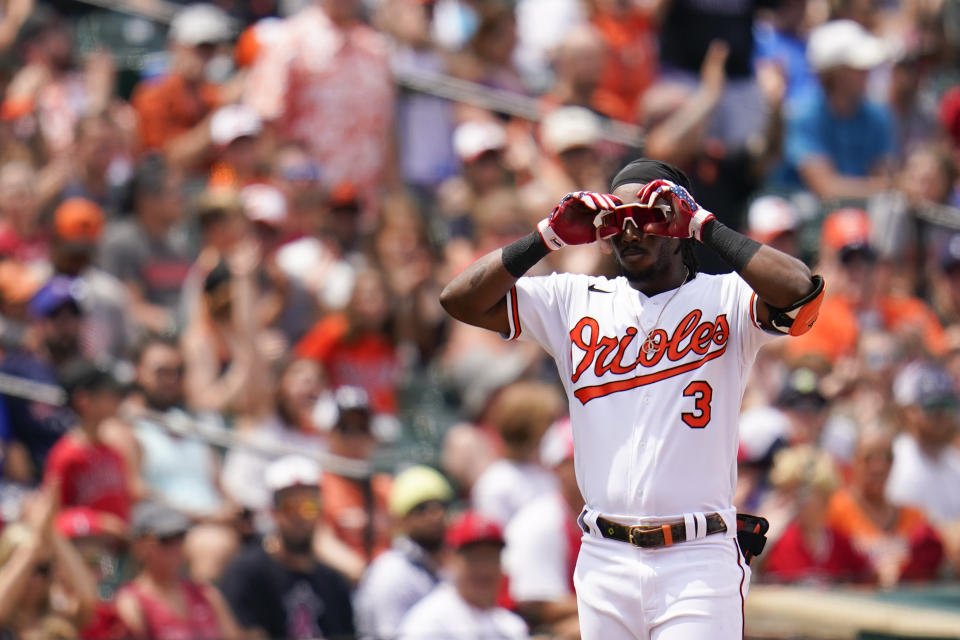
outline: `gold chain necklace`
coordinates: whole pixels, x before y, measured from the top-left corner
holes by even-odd
[[[685,279],[681,283],[663,306],[653,326],[649,332],[643,329],[640,318],[641,314],[637,312],[635,307],[635,312],[637,319],[637,326],[644,334],[645,339],[641,347],[642,352],[649,357],[656,353],[659,347],[658,343],[653,341],[651,336],[657,329],[664,312],[669,305],[689,279],[690,275],[690,271],[687,267]]]

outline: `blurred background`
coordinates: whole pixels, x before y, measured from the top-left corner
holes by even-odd
[[[666,160],[689,174],[696,199],[728,225],[807,261],[829,284],[819,323],[804,337],[774,342],[759,355],[742,405],[737,508],[771,520],[767,551],[755,560],[745,627],[750,638],[960,638],[960,69],[960,1],[950,0],[257,0],[188,5],[158,0],[1,0],[0,22],[0,638],[417,638],[454,616],[443,637],[579,638],[571,574],[579,544],[577,493],[563,390],[544,352],[450,320],[438,305],[439,289],[474,259],[528,233],[568,190],[604,190],[621,164],[640,155]],[[616,273],[595,247],[571,247],[550,256],[531,272]],[[714,255],[702,254],[704,271],[726,270]]]

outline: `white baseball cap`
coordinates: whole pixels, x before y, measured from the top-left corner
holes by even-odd
[[[290,488],[298,486],[313,487],[318,487],[322,476],[322,470],[318,462],[306,457],[298,455],[288,455],[271,462],[267,467],[265,473],[265,486],[271,494]]]
[[[210,132],[212,141],[217,145],[224,146],[240,138],[250,136],[256,136],[262,131],[263,125],[261,118],[251,107],[243,104],[230,104],[219,108],[212,116],[210,122]]]
[[[842,66],[865,70],[873,69],[888,59],[891,54],[883,41],[873,35],[857,22],[845,19],[831,21],[816,27],[810,34],[807,49],[807,59],[815,71],[823,71]]]
[[[188,46],[195,46],[203,44],[224,42],[230,40],[233,36],[232,20],[226,12],[214,5],[206,3],[188,5],[180,10],[172,17],[168,37],[176,43]]]
[[[454,150],[461,162],[471,162],[484,153],[505,148],[507,143],[507,135],[505,127],[497,122],[487,121],[468,121],[461,124],[454,130],[453,139]]]
[[[245,214],[251,221],[260,222],[275,226],[280,225],[287,219],[287,205],[285,197],[277,188],[266,184],[253,184],[241,189],[240,197]]]
[[[799,221],[794,207],[786,200],[778,196],[762,196],[752,203],[748,211],[748,231],[750,237],[765,244],[782,233],[796,229]]]
[[[599,141],[601,136],[601,123],[599,117],[585,107],[568,106],[558,108],[547,115],[541,123],[541,142],[545,150],[553,154],[559,154],[570,149],[581,147],[591,147]]]

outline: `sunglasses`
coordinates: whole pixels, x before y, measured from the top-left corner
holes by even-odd
[[[431,510],[436,509],[445,510],[447,505],[442,500],[431,499],[420,503],[414,506],[409,510],[408,514],[415,515],[421,515],[426,513]]]
[[[279,505],[278,510],[282,514],[287,517],[296,517],[305,520],[316,520],[320,515],[320,504],[318,500],[310,499],[301,499],[299,500],[288,500]]]
[[[606,239],[623,232],[628,221],[634,225],[636,229],[642,232],[644,225],[649,223],[664,222],[666,218],[666,211],[670,205],[657,205],[650,207],[637,203],[619,205],[612,210],[600,212],[594,219],[594,226],[598,229],[598,234],[601,239]]]
[[[181,543],[185,540],[186,534],[185,532],[182,532],[167,536],[158,537],[158,541],[161,545],[168,546],[172,546]]]
[[[51,575],[53,567],[52,562],[48,561],[37,564],[34,568],[34,575],[42,577],[48,577]]]

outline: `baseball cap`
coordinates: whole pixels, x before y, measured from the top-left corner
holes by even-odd
[[[446,478],[438,471],[430,467],[422,465],[418,465],[406,469],[395,477],[390,492],[388,500],[388,510],[393,518],[401,518],[407,515],[413,508],[422,503],[434,500],[446,503],[453,499],[453,490]]]
[[[750,206],[748,212],[748,235],[755,240],[762,243],[767,243],[783,233],[795,230],[799,222],[797,214],[793,206],[784,198],[777,196],[762,196],[754,201]]]
[[[461,124],[454,130],[453,139],[454,150],[461,162],[469,163],[475,160],[484,153],[505,148],[507,141],[507,133],[505,128],[502,124],[491,121],[468,121]]]
[[[447,528],[446,537],[447,545],[454,550],[460,550],[467,546],[482,543],[490,543],[497,544],[502,547],[505,543],[501,527],[494,521],[474,511],[465,511],[457,516]]]
[[[871,247],[871,224],[869,216],[864,210],[850,207],[836,210],[828,215],[824,221],[821,234],[822,245],[840,253],[842,259],[847,255],[858,251],[872,255],[873,251]]]
[[[544,435],[540,444],[540,459],[543,466],[553,469],[566,460],[574,459],[574,446],[572,426],[569,418],[565,417],[553,423]]]
[[[341,181],[333,187],[328,196],[328,203],[331,209],[355,209],[359,207],[360,201],[357,187],[353,182],[347,181]]]
[[[76,295],[77,285],[75,279],[60,275],[52,278],[35,293],[29,303],[28,308],[30,315],[37,318],[50,316],[65,306],[70,306],[78,313],[82,312]]]
[[[271,462],[267,467],[265,473],[265,485],[272,495],[284,490],[298,486],[309,487],[318,487],[322,477],[322,470],[318,462],[301,455],[288,455]]]
[[[874,69],[890,57],[887,47],[882,40],[874,36],[858,23],[852,20],[843,19],[828,22],[817,27],[811,32],[807,47],[807,59],[814,70],[819,72],[842,66],[863,70]]]
[[[214,44],[227,41],[233,36],[232,20],[225,11],[214,5],[206,3],[188,5],[176,12],[170,23],[169,38],[176,43],[188,46],[197,46],[203,44]]]
[[[282,192],[272,186],[264,184],[253,184],[241,189],[240,198],[246,215],[252,222],[260,222],[273,226],[280,226],[287,220],[287,206],[286,199]]]
[[[242,103],[223,106],[215,111],[210,120],[210,132],[212,141],[217,145],[225,146],[240,138],[259,135],[263,127],[262,119],[252,108]]]
[[[100,237],[105,223],[105,216],[103,210],[93,201],[79,197],[74,197],[66,200],[57,207],[54,213],[54,228],[58,237],[62,240],[80,244],[96,244]]]
[[[0,265],[0,299],[9,304],[24,304],[30,301],[40,288],[40,284],[29,266],[13,260],[1,260]]]
[[[159,538],[171,538],[186,533],[191,527],[191,522],[185,515],[165,504],[151,500],[144,500],[137,503],[134,507],[131,522],[131,535],[135,538],[141,538],[147,536],[153,536]]]
[[[770,462],[774,453],[787,441],[791,423],[788,417],[782,412],[772,407],[764,406],[750,409],[741,414],[739,420],[739,442],[737,460],[741,463],[755,463]]]
[[[941,406],[954,406],[958,404],[958,397],[956,383],[947,371],[934,363],[926,362],[916,362],[906,366],[893,381],[893,393],[895,402],[901,406],[918,406],[926,408]]]
[[[818,411],[826,407],[827,401],[819,389],[819,377],[811,368],[801,367],[790,372],[787,376],[776,400],[776,404],[780,407],[789,409]]]
[[[600,140],[601,132],[600,118],[584,107],[567,106],[558,108],[547,115],[542,122],[540,131],[542,144],[545,150],[554,155],[579,147],[591,147]]]

